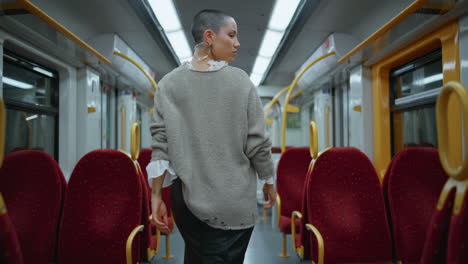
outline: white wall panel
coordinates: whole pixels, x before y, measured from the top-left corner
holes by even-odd
[[[91,151],[102,148],[101,147],[102,134],[101,127],[102,112],[100,79],[99,74],[90,68],[86,67],[78,70],[77,115],[78,126],[80,130],[78,134],[78,140],[77,144],[78,156],[81,157]]]

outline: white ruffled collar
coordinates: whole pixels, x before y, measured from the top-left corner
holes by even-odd
[[[218,71],[228,65],[229,64],[225,61],[221,61],[209,60],[207,63],[210,65],[208,69],[202,71],[200,70],[194,69],[193,65],[192,65],[191,61],[186,61],[183,65],[187,67],[191,70],[193,71],[204,72],[209,72]]]

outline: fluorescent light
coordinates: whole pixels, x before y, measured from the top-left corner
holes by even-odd
[[[38,115],[34,115],[30,116],[24,119],[27,121],[28,121],[38,118]]]
[[[184,33],[181,29],[178,31],[172,32],[167,34],[167,36],[174,50],[179,58],[183,58],[190,57],[191,55],[191,51]]]
[[[43,74],[47,76],[52,77],[54,76],[53,73],[50,72],[44,69],[37,67],[34,66],[33,69],[35,71]]]
[[[192,57],[192,52],[190,48],[186,37],[180,22],[180,20],[174,5],[173,0],[149,0],[149,3],[158,21],[162,27],[170,43],[180,62],[186,61],[187,59]]]
[[[260,48],[259,55],[265,57],[272,57],[277,49],[280,42],[284,34],[284,32],[278,32],[270,30],[267,30],[262,41],[261,47]]]
[[[432,83],[434,82],[443,80],[443,74],[441,73],[433,75],[432,76],[426,77],[423,79],[418,79],[413,82],[413,85],[419,86],[423,86],[427,84]],[[404,88],[408,88],[406,87],[404,86]],[[402,89],[403,91],[403,86]]]
[[[260,83],[263,77],[263,74],[252,73],[250,76],[251,81],[253,82],[255,86],[258,86]]]
[[[7,77],[3,77],[3,82],[6,84],[20,88],[25,89],[30,89],[34,87],[33,85],[26,83],[15,80]]]
[[[172,0],[148,0],[151,7],[159,22],[163,28],[166,33],[177,30],[181,29],[181,24],[177,13]]]
[[[438,81],[443,80],[443,74],[441,73],[427,77],[423,79],[423,83],[424,85],[434,82]]]
[[[277,0],[270,19],[268,28],[278,31],[284,31],[288,26],[301,0]]]
[[[282,39],[301,1],[302,0],[276,0],[269,22],[269,24],[262,41],[257,58],[254,65],[250,78],[254,84],[258,86],[261,82],[271,62],[273,56],[277,50]]]
[[[253,68],[252,73],[257,73],[262,74],[266,71],[271,60],[271,57],[268,58],[259,56],[260,57],[257,57]]]

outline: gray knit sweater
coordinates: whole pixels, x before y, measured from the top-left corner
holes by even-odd
[[[251,227],[255,224],[257,216],[256,195],[256,174],[261,179],[267,179],[273,176],[274,166],[271,157],[271,142],[265,133],[265,125],[261,103],[255,87],[243,70],[228,65],[215,72],[200,72],[189,69],[187,65],[182,65],[165,76],[159,83],[159,89],[155,97],[155,111],[151,125],[152,143],[152,160],[168,160],[182,182],[184,199],[191,212],[198,218],[213,227],[223,229],[242,229]]]

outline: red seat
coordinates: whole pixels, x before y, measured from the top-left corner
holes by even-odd
[[[302,199],[302,191],[306,177],[307,172],[311,159],[309,148],[301,147],[296,148],[289,148],[282,154],[277,167],[277,191],[279,199],[278,208],[278,225],[280,230],[283,234],[283,251],[282,255],[286,257],[286,234],[291,234],[291,216],[292,212],[301,209]],[[300,225],[298,221],[296,225]]]
[[[7,264],[23,264],[24,262],[18,238],[15,230],[7,211],[7,209],[2,196],[0,192],[0,263]]]
[[[57,242],[57,234],[59,221],[63,202],[65,184],[65,180],[56,162],[51,156],[44,152],[32,150],[25,150],[11,153],[5,157],[4,163],[0,171],[0,192],[2,193],[9,210],[9,215],[17,234],[18,239],[21,247],[25,263],[48,263],[55,262],[55,253]]]
[[[426,233],[441,190],[447,179],[447,176],[440,163],[437,149],[421,147],[407,148],[395,155],[386,173],[384,180],[384,192],[387,196],[388,207],[390,214],[395,246],[395,254],[397,259],[403,263],[416,263],[420,261],[426,237]]]
[[[126,257],[125,249],[127,240],[131,232],[142,224],[142,190],[141,183],[137,169],[134,163],[128,155],[117,150],[97,150],[89,153],[80,159],[73,171],[69,181],[63,212],[59,240],[59,247],[58,262],[70,264],[77,263],[125,263]],[[140,245],[140,236],[136,235],[132,250],[133,261],[138,260]]]
[[[286,234],[291,234],[291,214],[293,211],[301,209],[302,196],[302,192],[297,190],[302,190],[305,180],[307,172],[311,159],[309,149],[304,147],[292,148],[283,153],[278,163],[277,172],[277,191],[281,201],[281,208],[278,208],[280,211],[279,227],[281,231]]]
[[[371,162],[362,152],[355,148],[345,147],[338,147],[327,150],[320,155],[315,162],[307,194],[308,204],[307,214],[310,222],[321,233],[324,243],[324,263],[391,263],[392,256],[391,241],[379,179]],[[311,236],[310,253],[314,261],[318,263],[318,244],[313,232]]]
[[[447,258],[447,264],[459,264],[468,263],[468,195],[466,195],[467,190],[464,190],[464,200],[459,212],[454,212],[451,218],[450,229],[448,237]],[[462,189],[457,191],[462,192]]]

